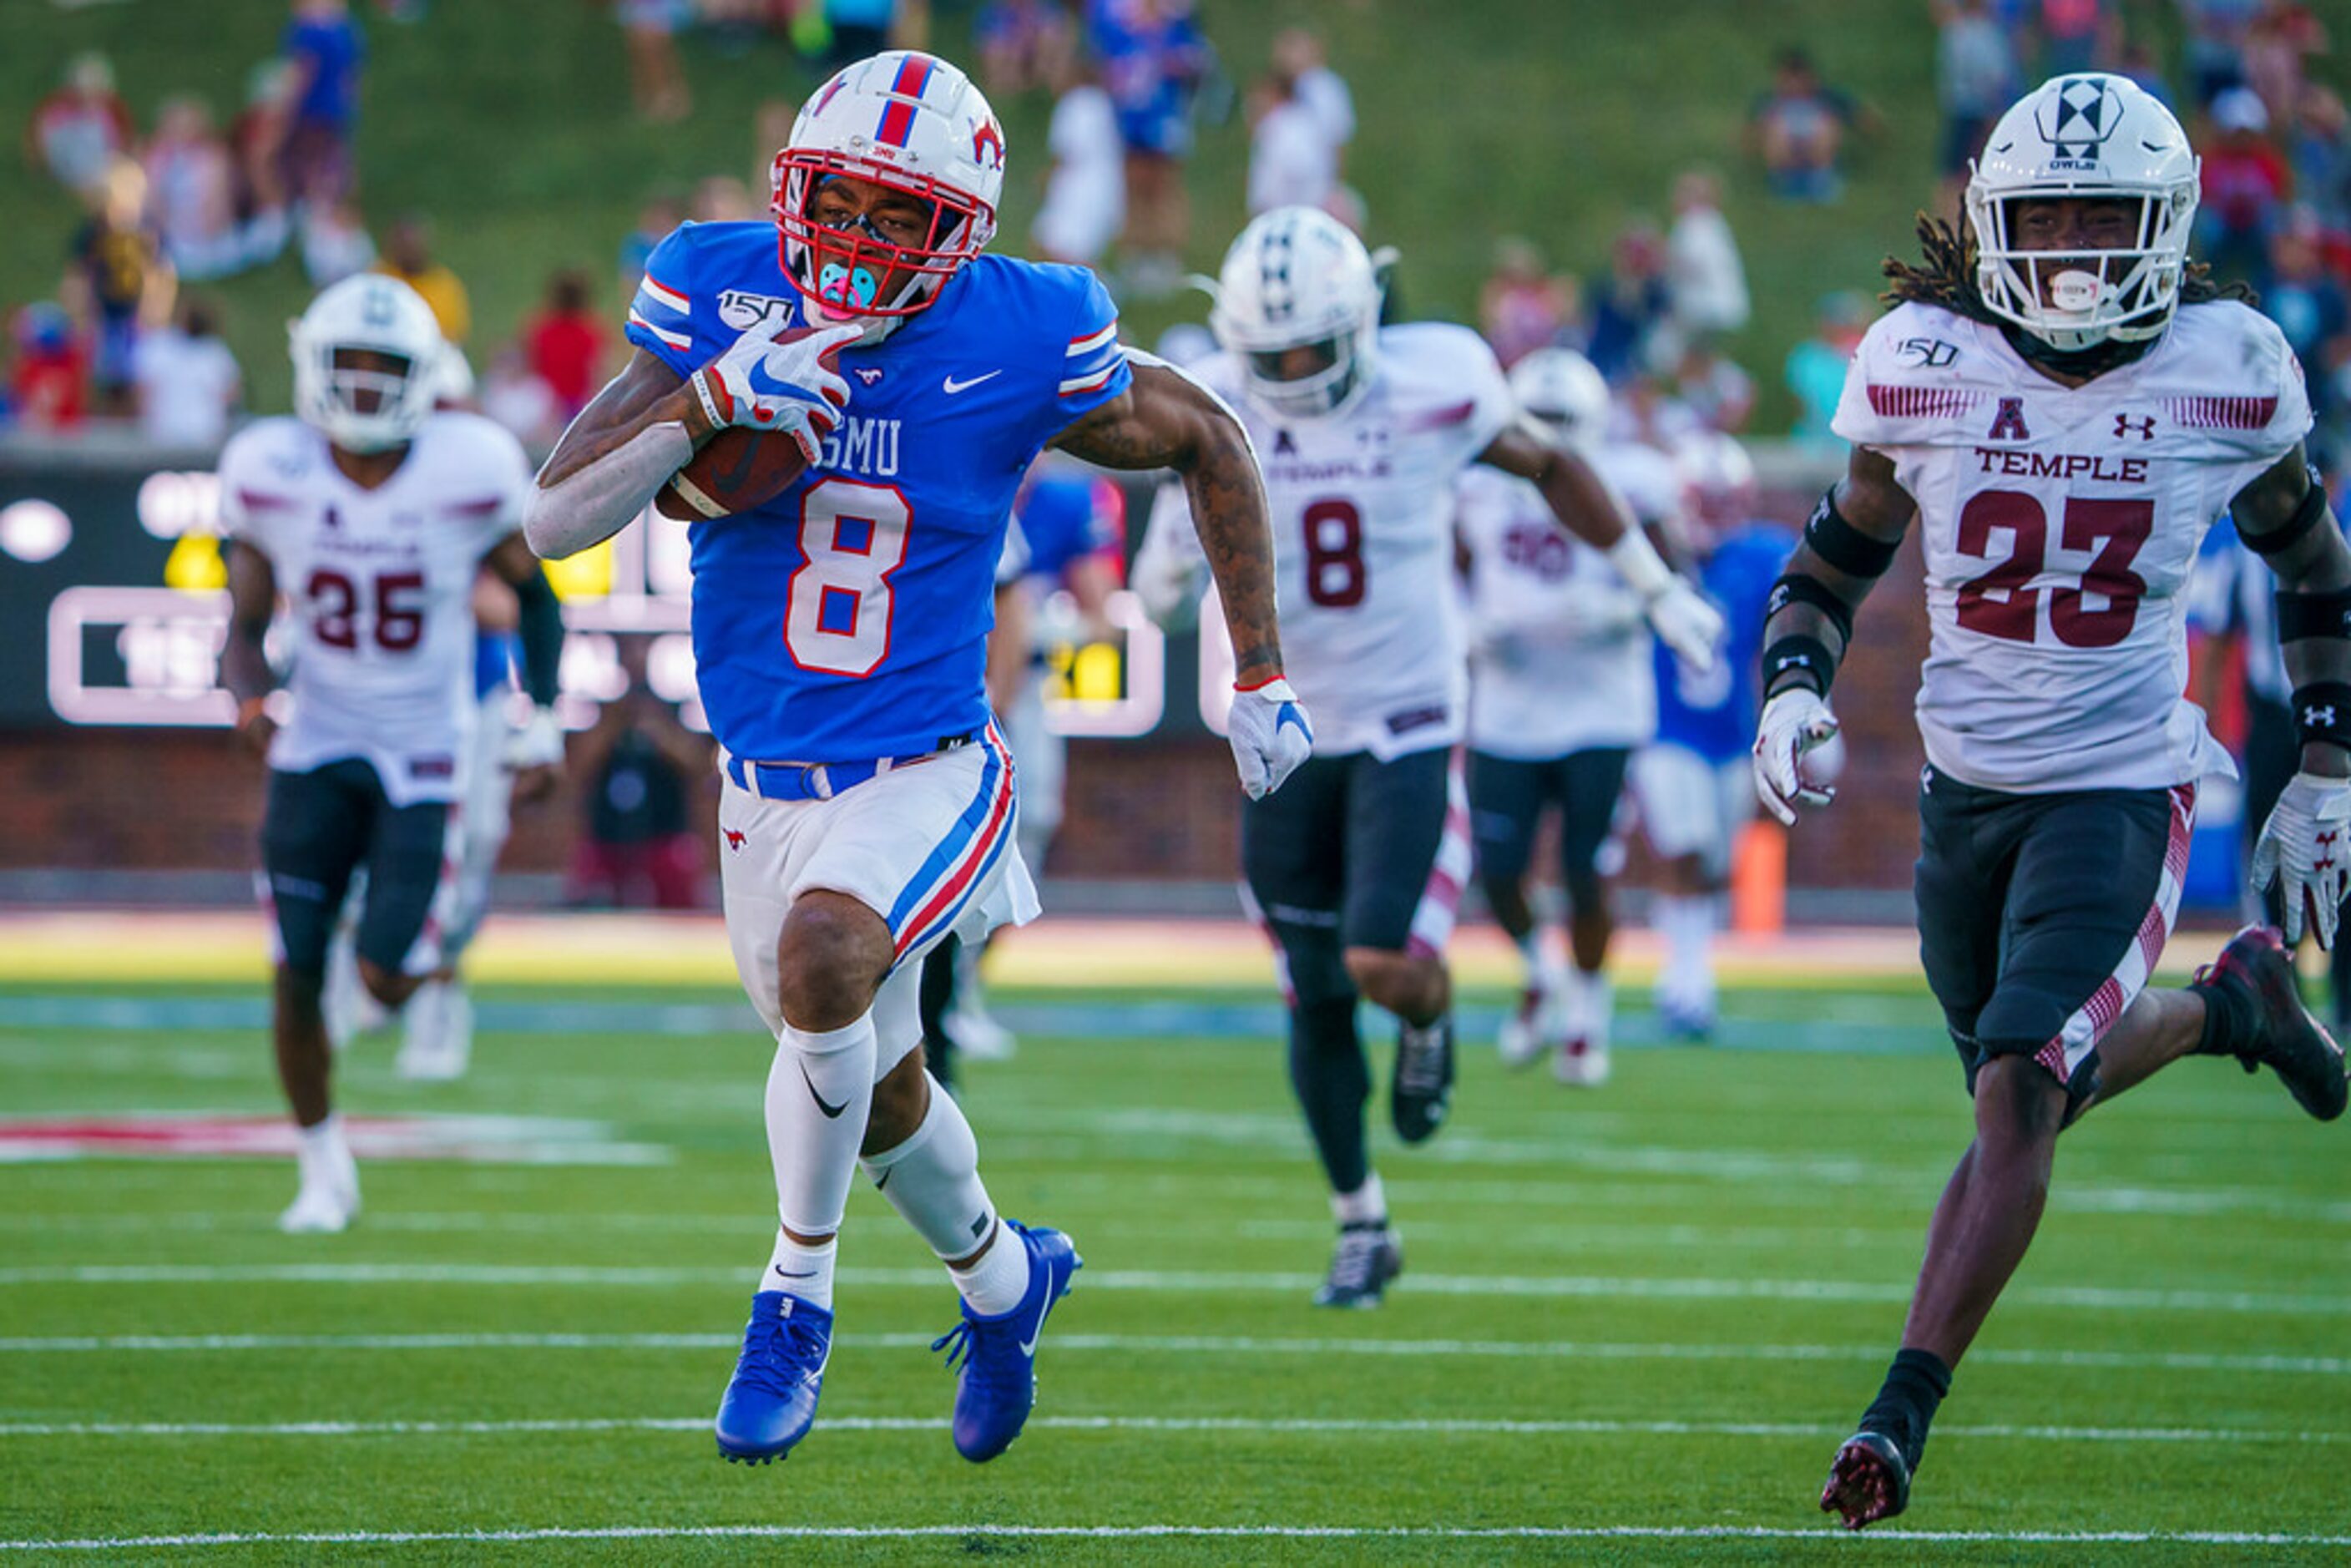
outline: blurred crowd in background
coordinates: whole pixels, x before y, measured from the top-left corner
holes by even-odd
[[[158,444],[209,445],[238,413],[242,385],[203,283],[297,257],[287,276],[289,316],[309,288],[373,267],[418,287],[468,360],[471,400],[534,445],[548,443],[618,364],[606,281],[572,269],[547,277],[541,308],[511,340],[475,343],[465,282],[436,257],[430,214],[370,214],[353,176],[368,55],[365,26],[431,24],[430,0],[292,0],[277,53],[254,65],[234,113],[191,95],[134,109],[118,94],[103,57],[76,58],[26,126],[26,155],[85,205],[53,298],[11,303],[4,422],[46,431],[135,418]],[[2295,0],[2177,0],[2185,47],[2170,60],[2126,35],[2116,0],[1928,0],[1936,27],[1938,210],[1954,214],[1968,165],[2000,110],[2043,76],[2090,67],[2127,73],[2183,114],[2204,160],[2197,252],[2222,277],[2252,282],[2305,361],[2321,423],[2317,448],[2339,451],[2351,394],[2351,122],[2341,97],[2307,72],[2333,43],[2311,7]],[[1262,60],[1225,59],[1191,0],[979,0],[970,22],[980,77],[998,102],[1035,94],[1051,100],[1041,204],[1021,249],[1099,269],[1122,297],[1158,298],[1181,288],[1192,242],[1188,163],[1196,127],[1244,117],[1249,131],[1247,207],[1311,204],[1374,235],[1379,224],[1346,170],[1357,115],[1348,87],[1310,30],[1283,31]],[[1625,434],[1666,444],[1695,427],[1755,434],[1756,368],[1726,351],[1752,311],[1738,244],[1721,204],[1725,178],[1756,180],[1775,200],[1835,208],[1855,161],[1872,157],[1880,111],[1792,44],[1780,50],[1719,169],[1689,168],[1657,193],[1662,216],[1631,216],[1589,277],[1560,269],[1527,237],[1499,238],[1479,303],[1480,324],[1507,364],[1546,344],[1582,350],[1624,394]],[[608,0],[640,117],[656,124],[691,113],[695,90],[676,40],[698,28],[719,60],[779,35],[817,71],[893,44],[922,45],[933,22],[925,0]],[[1796,407],[1792,437],[1824,445],[1846,359],[1875,308],[1861,288],[1819,299],[1814,330],[1778,368]],[[679,221],[756,218],[765,214],[763,167],[646,194],[638,230],[619,239],[614,286],[625,298],[652,246]],[[798,105],[778,99],[761,105],[752,132],[761,149],[782,144]]]

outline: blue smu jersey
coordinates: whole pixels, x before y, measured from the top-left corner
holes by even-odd
[[[513,687],[516,672],[520,668],[520,637],[515,632],[477,632],[475,657],[475,694],[477,700],[485,699],[498,689]]]
[[[1092,272],[985,256],[963,267],[929,308],[902,321],[884,341],[838,354],[851,398],[821,461],[762,508],[691,525],[692,633],[701,701],[714,733],[730,753],[757,760],[835,762],[920,753],[987,722],[983,678],[997,567],[1015,496],[1031,459],[1075,419],[1121,394],[1131,382],[1112,301]],[[685,376],[750,330],[809,324],[794,285],[779,271],[775,227],[761,222],[682,225],[653,252],[629,314],[628,339]]]
[[[1753,743],[1757,711],[1757,669],[1768,597],[1797,542],[1792,531],[1756,522],[1725,538],[1701,572],[1702,591],[1726,616],[1726,642],[1711,669],[1701,675],[1684,665],[1660,642],[1657,645],[1657,743],[1681,746],[1718,764],[1747,755]]]

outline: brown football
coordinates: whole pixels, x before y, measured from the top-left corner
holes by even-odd
[[[737,426],[724,430],[705,445],[655,494],[654,508],[664,517],[690,522],[725,517],[757,507],[774,498],[800,476],[807,465],[799,444],[788,434]]]

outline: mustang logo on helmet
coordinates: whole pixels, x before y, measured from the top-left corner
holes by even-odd
[[[1001,171],[1004,161],[1004,142],[1000,131],[993,118],[980,120],[973,131],[973,161],[981,167]]]

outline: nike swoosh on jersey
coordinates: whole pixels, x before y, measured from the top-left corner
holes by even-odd
[[[806,1084],[812,1098],[820,1110],[827,1119],[838,1119],[847,1107],[848,1102],[844,1101],[837,1104],[830,1103],[816,1091],[804,1061],[799,1066]]]
[[[959,381],[951,373],[943,379],[942,391],[950,395],[956,394],[1002,374],[1001,369],[988,371],[977,376]]]

